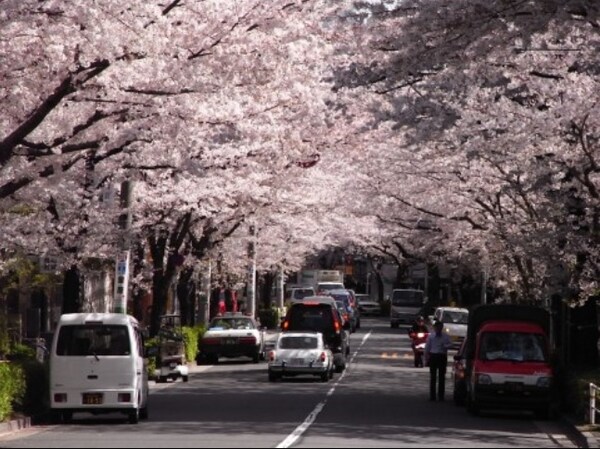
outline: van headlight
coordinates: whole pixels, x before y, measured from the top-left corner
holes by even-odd
[[[540,377],[537,382],[537,387],[542,388],[548,388],[551,386],[552,378],[550,377]]]

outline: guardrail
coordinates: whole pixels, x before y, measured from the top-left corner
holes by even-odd
[[[589,394],[590,398],[589,411],[589,416],[590,424],[595,425],[596,423],[596,413],[600,411],[600,409],[596,408],[596,403],[597,395],[600,390],[600,387],[599,387],[592,383],[589,383]]]

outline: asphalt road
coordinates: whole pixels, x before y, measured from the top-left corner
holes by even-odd
[[[405,329],[390,329],[387,321],[380,319],[363,319],[363,328],[351,337],[352,362],[343,375],[336,374],[332,381],[325,383],[308,378],[297,378],[274,383],[268,382],[265,362],[257,365],[244,360],[225,361],[216,366],[196,367],[187,384],[180,381],[152,386],[150,402],[150,419],[132,426],[120,415],[106,415],[101,418],[76,414],[72,425],[37,427],[0,438],[0,447],[30,448],[37,447],[67,448],[98,447],[427,447],[575,447],[569,427],[560,421],[537,421],[528,413],[485,414],[479,417],[470,416],[465,409],[454,405],[451,400],[452,388],[448,380],[447,402],[428,402],[428,370],[412,368],[412,357]]]

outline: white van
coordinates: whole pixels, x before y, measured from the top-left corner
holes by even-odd
[[[52,410],[66,422],[70,421],[74,412],[90,412],[96,414],[100,413],[121,412],[127,414],[130,423],[137,423],[140,418],[145,419],[148,414],[148,377],[145,363],[143,341],[137,320],[129,315],[121,314],[96,314],[78,313],[62,315],[54,336],[50,357],[50,402]]]

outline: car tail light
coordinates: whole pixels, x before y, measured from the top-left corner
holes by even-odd
[[[424,333],[420,332],[422,333],[417,333],[417,338],[420,338],[421,339],[425,337],[425,333]]]
[[[269,354],[269,360],[270,362],[274,362],[276,358],[276,352],[274,351],[270,351]]]
[[[67,402],[67,394],[63,393],[55,393],[54,396],[54,402],[57,403],[63,403]]]
[[[129,393],[119,393],[118,396],[118,402],[122,402],[127,403],[131,402],[131,394]]]
[[[321,362],[325,362],[326,360],[326,353],[324,352],[322,352],[320,356],[320,360]]]
[[[240,344],[249,344],[253,345],[256,344],[256,338],[254,337],[240,337],[239,340]]]
[[[284,331],[288,329],[289,327],[289,321],[288,320],[284,321],[284,322],[282,326],[282,328]]]
[[[208,337],[210,338],[204,338],[201,340],[201,344],[213,345],[221,343],[219,338],[212,338]]]
[[[341,326],[338,320],[335,320],[334,322],[334,326],[336,333],[339,333],[341,329]]]

